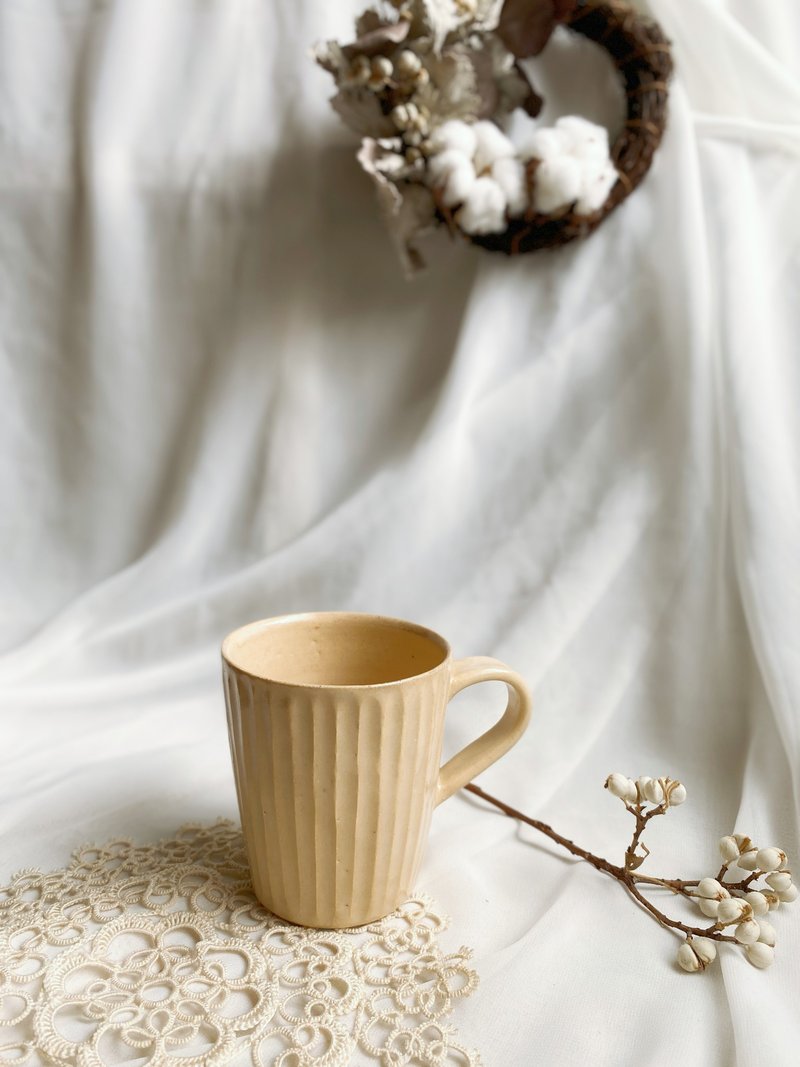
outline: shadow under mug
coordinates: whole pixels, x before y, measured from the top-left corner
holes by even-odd
[[[241,820],[256,896],[267,909],[291,923],[322,928],[344,928],[372,922],[392,912],[412,893],[421,861],[434,808],[507,752],[523,734],[530,717],[531,700],[523,678],[500,661],[482,656],[453,661],[448,643],[433,631],[409,622],[366,614],[326,612],[279,617],[251,623],[231,633],[222,644],[223,674],[231,748]],[[498,722],[440,768],[445,713],[448,701],[464,687],[493,679],[508,684],[507,708]]]

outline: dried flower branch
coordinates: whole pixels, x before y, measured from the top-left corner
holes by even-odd
[[[635,826],[621,865],[617,865],[580,847],[545,823],[526,815],[470,782],[464,789],[490,803],[507,815],[536,829],[572,854],[619,881],[635,901],[665,928],[683,936],[677,955],[677,963],[687,972],[703,971],[717,956],[716,942],[741,945],[748,960],[759,969],[769,967],[774,960],[775,930],[763,916],[782,905],[793,902],[799,894],[787,865],[786,851],[777,847],[759,848],[747,836],[739,834],[725,836],[718,842],[723,863],[716,877],[705,877],[698,880],[668,879],[639,874],[638,869],[651,853],[641,839],[650,820],[683,803],[687,795],[684,784],[666,777],[632,779],[614,772],[605,780],[605,788],[622,801],[626,809],[635,818]],[[713,924],[703,927],[693,926],[668,916],[641,891],[642,885],[664,888],[693,902],[704,915],[715,920]],[[744,877],[736,878],[736,868],[745,873]]]
[[[575,9],[577,0],[537,0],[536,4],[528,0],[506,0],[503,6],[497,30],[498,35],[514,55],[520,58],[530,57],[542,51],[558,23],[564,22]]]

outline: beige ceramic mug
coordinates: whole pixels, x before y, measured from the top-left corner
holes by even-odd
[[[433,809],[504,754],[522,736],[530,717],[530,698],[523,679],[503,663],[483,656],[453,661],[448,643],[432,631],[406,621],[353,613],[312,613],[257,621],[231,633],[222,644],[223,670],[230,739],[240,813],[255,892],[266,908],[290,922],[312,927],[341,928],[365,924],[391,913],[411,894],[421,861]],[[503,718],[440,768],[445,711],[449,700],[468,685],[495,679],[508,684],[508,702]]]

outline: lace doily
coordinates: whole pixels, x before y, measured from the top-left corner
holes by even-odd
[[[195,1067],[230,1064],[254,1067],[341,1067],[357,1052],[387,1067],[478,1067],[479,1056],[458,1043],[445,1021],[454,998],[468,995],[478,983],[466,947],[446,956],[437,942],[447,923],[429,899],[417,896],[380,923],[347,931],[319,931],[286,925],[261,907],[251,891],[240,829],[223,820],[206,827],[188,825],[156,845],[138,846],[124,839],[78,849],[66,868],[49,873],[21,870],[0,892],[0,1064],[113,1067],[117,1064]]]

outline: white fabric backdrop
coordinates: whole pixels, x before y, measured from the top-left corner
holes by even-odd
[[[535,720],[524,741],[481,781],[601,853],[619,855],[629,819],[600,788],[609,770],[680,776],[690,802],[652,830],[653,871],[686,877],[714,872],[716,837],[736,828],[799,853],[800,725],[800,367],[798,363],[800,264],[800,13],[792,0],[658,0],[651,5],[674,39],[677,65],[669,132],[649,182],[584,246],[512,262],[434,240],[425,280],[404,284],[351,144],[326,104],[331,84],[305,55],[313,39],[348,34],[355,3],[317,0],[8,1],[0,7],[0,483],[2,552],[0,818],[0,880],[22,865],[60,866],[76,843],[125,833],[149,841],[186,821],[236,814],[217,664],[223,633],[248,619],[304,608],[349,608],[409,616],[445,633],[458,653],[497,654],[525,673],[536,695]],[[462,795],[437,810],[420,885],[454,917],[453,939],[474,946],[482,987],[455,1011],[460,1038],[493,1065],[796,1064],[800,1037],[800,906],[778,913],[779,960],[761,974],[732,951],[705,977],[685,977],[671,964],[677,942],[631,905],[616,885]],[[500,696],[490,689],[458,700],[448,716],[448,753],[490,722]]]

